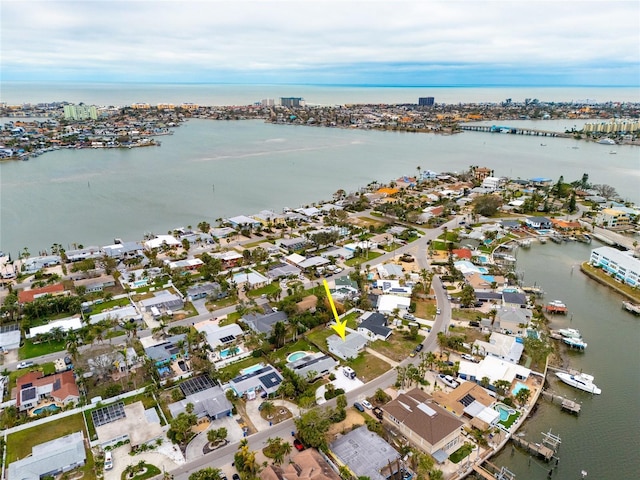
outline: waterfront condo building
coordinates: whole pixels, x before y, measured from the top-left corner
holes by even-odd
[[[595,222],[596,225],[611,229],[620,229],[627,228],[629,225],[630,218],[627,212],[612,208],[606,208],[599,212],[596,217]]]
[[[300,97],[281,97],[280,100],[280,104],[283,106],[296,108],[304,105],[304,99]]]
[[[81,104],[77,105],[64,105],[64,119],[83,120],[90,119],[97,120],[97,110],[95,106],[91,105],[92,106]]]
[[[630,251],[623,252],[613,248],[605,246],[592,250],[589,262],[593,266],[601,268],[608,273],[620,281],[634,287],[639,285],[640,279],[640,260],[634,257]]]
[[[419,97],[418,101],[418,105],[421,106],[433,106],[435,102],[434,97]]]

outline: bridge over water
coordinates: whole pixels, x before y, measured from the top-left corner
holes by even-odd
[[[548,137],[569,138],[572,136],[569,134],[553,131],[548,131],[536,129],[519,127],[501,126],[493,125],[489,126],[485,125],[463,125],[459,127],[464,131],[473,131],[491,133],[497,133],[534,136]]]

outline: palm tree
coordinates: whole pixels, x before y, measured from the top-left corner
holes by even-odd
[[[67,351],[72,358],[75,364],[77,361],[79,350],[80,340],[76,332],[72,330],[67,333],[66,343],[66,347]]]
[[[262,405],[262,411],[264,411],[265,415],[268,417],[274,414],[276,409],[275,404],[271,401],[265,401]]]

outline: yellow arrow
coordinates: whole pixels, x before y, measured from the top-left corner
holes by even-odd
[[[324,285],[330,304],[336,323],[336,324],[331,327],[336,331],[343,341],[345,341],[346,329],[346,325],[347,321],[341,322],[339,317],[327,282],[325,278],[323,281]]]

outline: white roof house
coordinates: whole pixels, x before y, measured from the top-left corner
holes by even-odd
[[[410,306],[411,299],[408,297],[403,297],[395,295],[380,295],[378,298],[378,303],[377,308],[378,312],[388,315],[392,314],[396,307],[401,312],[408,310]]]
[[[220,345],[225,345],[233,342],[236,338],[241,337],[244,333],[240,326],[236,322],[222,327],[217,324],[207,320],[195,324],[194,327],[198,332],[204,332],[206,336],[208,344],[214,349]]]
[[[57,328],[65,332],[74,330],[78,330],[82,328],[82,322],[80,317],[74,317],[70,318],[64,319],[54,321],[47,324],[35,327],[30,328],[29,334],[27,336],[28,338],[32,338],[38,335],[44,334],[48,333]]]
[[[491,356],[487,356],[478,363],[462,360],[461,359],[458,376],[463,379],[474,381],[478,383],[485,377],[489,378],[491,385],[497,380],[504,380],[511,382],[515,379],[526,380],[531,373],[531,370],[519,365]]]
[[[237,285],[248,284],[252,288],[271,283],[270,279],[257,272],[253,270],[249,270],[248,272],[243,272],[234,274],[233,280]]]
[[[474,343],[482,355],[491,356],[511,362],[516,363],[519,361],[524,349],[524,345],[521,338],[502,334],[497,332],[493,332],[488,342],[477,340]]]
[[[134,306],[123,306],[125,307],[110,309],[112,310],[106,310],[94,315],[89,316],[89,324],[95,324],[105,320],[110,319],[120,321],[124,319],[132,319],[138,320],[142,319],[142,316],[137,310]]]
[[[151,250],[162,247],[163,245],[174,246],[182,245],[178,240],[171,235],[159,235],[155,238],[144,242],[145,248]]]
[[[353,332],[346,335],[345,340],[336,334],[332,335],[326,339],[329,352],[345,360],[357,357],[360,352],[365,348],[368,342],[368,339],[358,333]]]

